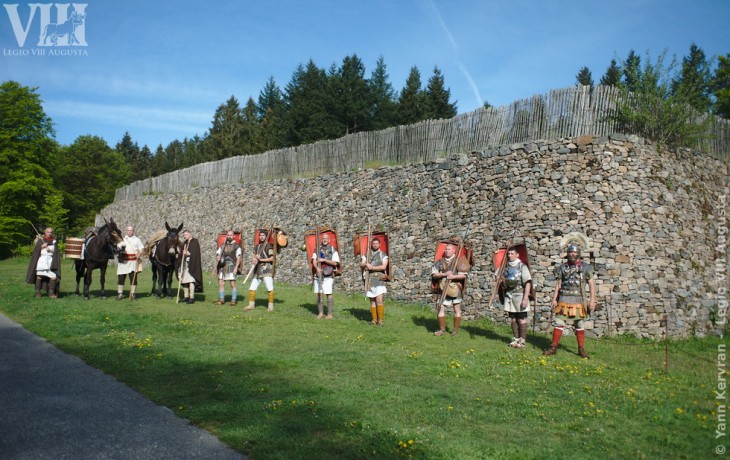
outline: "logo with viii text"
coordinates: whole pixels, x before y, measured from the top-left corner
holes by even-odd
[[[44,47],[88,47],[86,40],[86,8],[88,4],[66,3],[57,4],[53,3],[44,4],[36,3],[26,4],[27,10],[17,4],[3,4],[4,8],[13,31],[18,47],[22,48],[26,46],[26,42],[31,32],[38,33],[38,42],[30,46]]]

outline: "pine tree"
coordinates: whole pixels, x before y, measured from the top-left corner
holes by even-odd
[[[641,63],[641,59],[632,48],[622,66],[622,72],[623,78],[622,83],[630,93],[639,90],[640,82],[642,78]]]
[[[258,108],[252,97],[249,97],[243,111],[242,140],[243,154],[255,154],[263,152],[260,137],[260,123],[258,117]]]
[[[706,58],[704,51],[695,44],[693,42],[690,47],[690,54],[683,59],[682,66],[679,74],[672,83],[672,93],[700,112],[704,113],[709,112],[712,104],[710,97],[711,90],[710,88],[712,80],[710,66]]]
[[[259,119],[263,119],[266,114],[269,110],[276,112],[284,112],[286,108],[282,91],[280,89],[277,85],[273,77],[269,77],[264,87],[260,92],[258,98],[257,111]]]
[[[151,161],[153,156],[151,150],[147,145],[143,145],[139,152],[139,157],[136,165],[135,166],[140,176],[139,180],[145,179],[151,177]]]
[[[202,138],[196,134],[196,135],[189,139],[187,138],[183,140],[183,154],[178,168],[186,168],[206,161],[205,143],[203,138]]]
[[[164,171],[165,173],[177,170],[181,167],[184,157],[185,143],[187,139],[183,142],[176,140],[169,143],[165,150],[165,162]]]
[[[287,105],[286,121],[287,133],[287,145],[292,146],[309,143],[324,139],[334,139],[343,135],[330,111],[332,103],[329,99],[327,75],[324,70],[317,67],[314,61],[310,59],[305,67],[299,65],[294,73],[290,82],[286,87],[284,99]]]
[[[287,106],[284,101],[284,95],[271,76],[259,94],[257,107],[260,124],[260,147],[265,151],[281,148],[286,146],[286,128],[285,123]]]
[[[334,110],[338,124],[345,128],[343,134],[369,130],[371,125],[370,110],[370,96],[368,82],[364,77],[365,71],[364,65],[359,57],[354,54],[344,58],[342,64],[329,77],[332,92],[331,99],[334,103]]]
[[[621,70],[617,63],[615,59],[612,59],[610,64],[605,73],[601,78],[600,85],[613,87],[618,86],[621,82]]]
[[[445,81],[438,66],[434,66],[433,75],[429,78],[425,92],[426,108],[426,117],[432,119],[450,119],[457,115],[457,108],[456,103],[450,102],[450,90],[445,87]]]
[[[141,150],[137,143],[133,141],[129,132],[125,132],[121,140],[116,144],[115,149],[125,160],[131,171],[130,178],[130,183],[136,181],[144,179],[146,177],[145,172],[143,167],[140,170],[140,165],[144,167],[141,157]]]
[[[425,119],[427,115],[426,102],[425,98],[421,89],[421,84],[420,73],[417,67],[413,66],[410,71],[403,89],[398,99],[397,116],[398,124],[403,125],[412,124]]]
[[[214,115],[212,125],[205,138],[205,161],[213,161],[244,154],[243,143],[243,127],[244,121],[242,112],[238,100],[232,95],[225,103],[219,106]]]
[[[730,119],[730,53],[723,56],[719,56],[718,61],[718,65],[715,71],[712,81],[712,92],[715,98],[714,113],[726,119]]]
[[[584,65],[579,71],[576,78],[577,85],[588,86],[592,89],[594,85],[594,80],[593,82],[591,71]]]
[[[159,144],[150,162],[150,177],[156,177],[165,173],[166,172],[165,163],[166,163],[165,152],[161,144]]]
[[[620,85],[622,96],[619,100],[616,112],[608,117],[617,123],[619,131],[636,133],[661,145],[670,147],[689,146],[707,135],[707,123],[695,123],[696,110],[689,105],[680,97],[671,91],[674,60],[667,66],[664,62],[666,51],[652,62],[648,53],[643,67],[634,69],[630,74],[638,77],[632,81],[632,89],[627,85]]]
[[[370,109],[370,115],[373,130],[381,130],[396,124],[396,111],[395,92],[389,80],[384,59],[381,54],[378,60],[369,80],[369,93],[371,98]]]

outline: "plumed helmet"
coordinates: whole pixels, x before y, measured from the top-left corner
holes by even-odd
[[[576,251],[580,255],[582,249],[590,247],[589,241],[587,236],[582,233],[578,232],[572,232],[562,237],[560,244],[561,248],[567,252]]]

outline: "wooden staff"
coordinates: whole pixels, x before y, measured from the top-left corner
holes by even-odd
[[[274,225],[272,222],[272,224],[266,238],[266,240],[263,247],[263,250],[266,256],[269,256],[266,252],[266,245],[268,244],[269,240],[274,234]],[[272,264],[272,280],[273,278],[274,270],[276,258],[275,253],[275,249],[274,252]],[[274,235],[274,243],[276,239]],[[273,244],[272,247],[274,247]]]
[[[254,269],[255,269],[259,262],[258,261],[253,263],[247,275],[242,283],[244,286],[248,280],[253,273]],[[265,246],[268,242],[268,236],[271,235],[271,231],[267,236],[267,240],[264,244],[264,248],[265,250]],[[254,242],[254,250],[255,250],[257,246],[257,242],[255,240]],[[255,252],[255,255],[258,256],[259,254]],[[272,226],[272,232],[273,230],[273,224]],[[272,279],[273,277],[273,272],[272,274]]]
[[[242,285],[245,285],[248,280],[252,274],[257,264],[253,264],[243,282],[242,281]]]
[[[510,236],[502,260],[498,269],[498,273],[493,286],[488,305],[490,309],[493,307],[493,303],[496,298],[500,285],[504,282],[504,270],[507,264],[508,259],[507,254],[512,246],[513,240],[512,234]]]
[[[184,276],[185,270],[185,258],[189,243],[187,240],[183,250],[182,257],[181,270],[179,276],[179,282],[177,292],[176,300],[176,304],[180,303],[179,302],[179,297],[182,281],[182,277]]]
[[[42,236],[38,230],[32,223],[33,222],[28,222],[33,228],[36,234],[36,239],[42,239]]]
[[[446,271],[453,271],[457,269],[458,261],[464,246],[464,238],[462,238],[459,244],[458,249],[454,258],[454,259],[449,266]],[[446,280],[446,284],[445,288],[443,288],[437,304],[437,310],[439,310],[445,300],[447,289],[448,291],[448,285],[451,281],[446,278],[441,278]]]
[[[371,244],[372,234],[371,227],[371,223],[368,226],[368,236],[367,240],[368,250],[366,258],[366,264],[370,263],[370,260],[372,256]],[[365,267],[366,272],[365,273],[365,290],[366,294],[369,291],[371,283],[371,275],[370,270]]]
[[[62,265],[60,261],[60,254],[58,254],[58,268],[57,266],[58,276],[56,289],[59,294],[60,292],[61,269]],[[28,221],[28,222],[34,230],[36,234],[35,241],[42,240],[43,237],[38,230],[32,223],[33,222]],[[57,244],[55,248],[54,247],[54,252],[59,250],[59,245]],[[54,238],[58,242],[58,239]]]
[[[274,239],[273,248],[273,252],[272,271],[272,279],[274,278],[276,271],[277,254],[278,250],[278,231],[274,236],[273,241]]]
[[[130,288],[129,300],[132,300],[133,295],[132,286],[134,286],[134,281],[135,283],[138,267],[138,263],[139,258],[135,259],[135,265],[134,270],[131,277],[130,278],[131,281]]]
[[[319,286],[319,290],[323,292],[323,278],[322,274],[321,263],[319,257],[320,241],[319,243],[320,234],[318,225],[315,225],[315,237],[316,241],[315,242],[316,266],[315,268],[317,272]]]
[[[212,265],[212,270],[211,270],[208,284],[211,285],[213,279],[217,279],[217,273],[219,260],[217,254],[217,247],[216,251],[216,255],[214,257],[214,262]]]
[[[534,295],[533,316],[533,323],[532,327],[533,335],[535,334],[536,325],[537,321],[537,294]],[[540,254],[539,239],[536,238],[535,247],[536,245],[535,251],[536,259],[538,254]],[[532,283],[531,288],[531,293],[535,288],[535,281],[533,280],[530,282]],[[530,272],[531,278],[533,273],[530,267]],[[529,249],[528,251],[528,261],[529,259]],[[526,245],[526,240],[525,243]]]

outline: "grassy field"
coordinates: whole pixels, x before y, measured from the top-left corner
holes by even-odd
[[[244,312],[242,307],[215,307],[216,285],[206,284],[206,300],[190,305],[149,297],[149,271],[141,279],[142,296],[135,302],[98,299],[98,272],[89,302],[73,295],[70,262],[65,262],[61,299],[34,299],[32,286],[23,283],[27,260],[0,261],[0,311],[26,328],[205,429],[253,459],[420,458],[437,459],[512,458],[711,458],[715,452],[719,338],[669,342],[669,373],[664,372],[665,344],[620,338],[586,341],[592,360],[579,359],[574,336],[564,337],[558,355],[545,359],[540,351],[550,344],[547,335],[529,335],[527,348],[517,351],[506,346],[511,336],[509,329],[484,320],[464,323],[458,337],[435,337],[436,317],[429,307],[386,302],[385,327],[368,326],[369,312],[364,297],[335,294],[335,320],[316,320],[316,298],[307,287],[278,286],[275,312],[266,312],[265,292],[260,290],[255,312]],[[111,268],[106,293],[116,290],[116,278]]]

